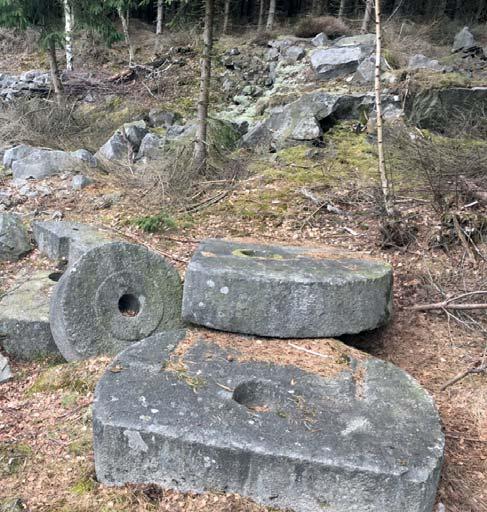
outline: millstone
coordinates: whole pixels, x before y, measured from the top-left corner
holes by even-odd
[[[181,326],[180,312],[182,289],[178,273],[165,259],[141,246],[120,242],[114,242],[95,247],[82,255],[62,276],[52,297],[50,311],[51,329],[56,343],[64,357],[69,361],[88,358],[100,354],[115,354],[133,343],[161,331]]]
[[[222,490],[247,496],[263,504],[297,512],[386,512],[432,512],[443,457],[444,441],[438,414],[431,397],[404,371],[386,362],[358,355],[336,340],[319,340],[328,347],[325,358],[318,358],[320,375],[289,365],[283,366],[239,356],[238,347],[250,341],[237,336],[220,333],[193,334],[184,341],[185,353],[175,366],[171,348],[181,337],[180,331],[152,338],[133,345],[118,357],[97,386],[93,410],[95,467],[98,480],[104,484],[153,483],[183,491]],[[250,345],[250,358],[261,352],[269,340],[254,340],[255,346]],[[217,335],[236,339],[231,343],[238,350],[226,348],[212,338]],[[311,357],[316,365],[316,356],[298,352],[299,361]]]
[[[207,240],[199,246],[187,269],[184,286],[183,309],[183,318],[191,322],[220,330],[280,338],[330,337],[370,330],[386,324],[391,317],[392,305],[392,270],[389,264],[352,253],[344,253],[331,248],[316,249],[237,243],[218,240]]]

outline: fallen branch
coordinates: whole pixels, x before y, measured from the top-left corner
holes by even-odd
[[[464,298],[469,297],[476,295],[480,295],[487,294],[487,291],[480,290],[462,294],[448,299],[441,302],[428,304],[410,306],[405,309],[419,311],[423,311],[443,309],[460,310],[466,310],[487,309],[487,303],[467,303],[455,304],[454,302]]]
[[[440,391],[444,391],[449,387],[463,379],[467,376],[471,374],[477,374],[482,373],[487,371],[487,363],[482,360],[478,360],[478,361],[471,366],[471,367],[455,376],[455,377],[451,379],[443,385],[440,389]]]
[[[327,355],[321,354],[321,353],[310,350],[303,347],[301,347],[290,342],[288,342],[288,345],[293,348],[300,351],[323,358],[328,359],[333,357],[329,355]]]

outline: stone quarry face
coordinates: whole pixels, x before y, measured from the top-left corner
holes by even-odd
[[[14,261],[19,259],[22,255],[31,250],[31,245],[25,229],[19,216],[14,214],[0,212],[0,261]]]
[[[34,237],[41,253],[54,260],[66,260],[71,263],[75,261],[84,253],[93,248],[112,241],[107,234],[91,226],[74,222],[58,221],[40,221],[32,223]]]
[[[193,323],[220,330],[280,338],[328,337],[355,333],[376,328],[387,323],[391,317],[392,303],[392,269],[387,263],[360,257],[356,254],[339,252],[330,248],[317,249],[259,245],[213,240],[207,240],[200,245],[190,263],[185,276],[183,307],[183,318]]]
[[[52,333],[59,350],[68,361],[83,359],[102,354],[116,354],[134,342],[164,330],[178,327],[181,323],[180,315],[182,289],[178,273],[165,259],[141,246],[119,242],[113,242],[96,247],[86,252],[68,268],[60,280],[51,300],[50,316]]]
[[[35,360],[42,357],[51,356],[61,356],[52,336],[49,321],[49,304],[52,291],[60,277],[60,274],[47,271],[38,271],[31,275],[19,276],[15,284],[0,301],[0,341],[6,353],[20,360]]]
[[[267,362],[239,360],[238,346],[246,340],[237,336],[230,351],[211,341],[212,336],[189,335],[190,345],[175,368],[170,367],[171,348],[181,337],[180,331],[142,341],[121,353],[97,385],[94,404],[94,447],[97,478],[103,484],[153,483],[183,491],[222,490],[241,494],[269,506],[303,512],[330,510],[337,512],[432,512],[443,454],[444,440],[437,412],[430,396],[406,373],[388,363],[373,359],[358,360],[349,352],[345,356],[342,343],[322,339],[328,358],[320,360],[322,375],[313,374],[293,366],[279,366]],[[254,354],[263,349],[255,339]]]

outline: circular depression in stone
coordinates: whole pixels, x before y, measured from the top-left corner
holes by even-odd
[[[118,306],[120,313],[124,316],[133,317],[138,315],[140,311],[141,307],[140,300],[134,295],[129,293],[121,296],[118,302]]]

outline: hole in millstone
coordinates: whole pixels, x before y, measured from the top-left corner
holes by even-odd
[[[131,294],[125,294],[120,297],[118,303],[118,307],[120,312],[123,316],[134,317],[138,315],[140,311],[140,304],[139,300],[135,295]]]
[[[258,412],[267,412],[274,408],[275,397],[273,392],[268,386],[261,382],[257,381],[250,381],[239,384],[233,391],[232,399],[250,410]]]
[[[283,259],[282,255],[274,253],[270,251],[263,250],[243,249],[238,249],[233,251],[233,255],[243,257],[247,257],[261,259]]]
[[[51,281],[58,282],[62,276],[63,274],[63,272],[52,272],[52,273],[48,275],[48,277]]]

